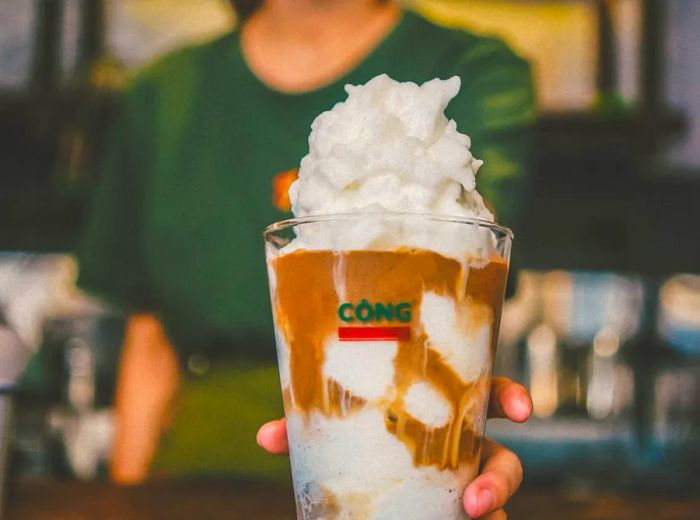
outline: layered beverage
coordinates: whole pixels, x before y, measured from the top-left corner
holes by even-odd
[[[459,79],[435,80],[420,86],[380,76],[362,87],[348,87],[349,98],[314,121],[309,154],[302,162],[298,179],[289,192],[297,219],[275,224],[266,231],[268,267],[298,517],[303,520],[425,520],[466,518],[461,500],[464,489],[478,470],[493,360],[506,281],[511,234],[496,224],[475,189],[475,174],[481,164],[469,153],[469,141],[442,112],[459,90]]]

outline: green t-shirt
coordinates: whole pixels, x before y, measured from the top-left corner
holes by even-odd
[[[283,94],[266,86],[250,71],[243,58],[237,30],[203,45],[187,48],[169,56],[138,74],[127,92],[106,153],[91,218],[80,254],[80,286],[131,312],[147,311],[159,314],[175,347],[183,354],[221,344],[273,353],[271,319],[261,232],[270,223],[288,216],[272,204],[272,183],[278,173],[296,167],[309,148],[307,140],[313,118],[345,98],[344,84],[360,84],[383,72],[400,81],[422,82],[437,77],[461,76],[463,89],[448,109],[448,116],[456,120],[461,131],[471,136],[475,156],[486,160],[477,180],[479,189],[497,210],[502,223],[513,226],[514,189],[524,167],[526,130],[535,113],[529,65],[499,40],[436,26],[414,14],[406,13],[394,30],[359,66],[331,85],[303,94]]]

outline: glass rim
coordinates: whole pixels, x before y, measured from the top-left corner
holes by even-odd
[[[425,213],[403,212],[387,212],[378,211],[374,212],[352,213],[346,213],[311,215],[280,220],[266,227],[263,232],[263,236],[266,237],[276,232],[290,228],[298,225],[318,222],[341,221],[356,220],[370,216],[383,217],[416,217],[431,221],[461,224],[467,224],[474,225],[492,230],[506,236],[512,241],[515,237],[513,231],[509,228],[488,220],[475,217],[470,217]]]

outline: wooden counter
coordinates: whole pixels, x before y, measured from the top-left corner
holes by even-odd
[[[246,484],[227,481],[162,481],[127,489],[114,486],[104,482],[46,481],[32,480],[15,484],[11,491],[11,504],[8,520],[256,520],[294,520],[294,510],[291,489],[279,486]],[[687,500],[649,497],[567,497],[540,489],[523,489],[513,500],[509,508],[509,520],[700,520],[700,497]]]

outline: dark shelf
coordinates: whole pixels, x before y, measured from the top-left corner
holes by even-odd
[[[679,175],[663,160],[665,147],[685,131],[685,121],[681,114],[666,111],[651,118],[642,112],[546,114],[538,121],[533,149],[534,156],[529,197],[525,205],[524,223],[516,247],[522,248],[521,259],[524,266],[535,269],[580,269],[630,271],[651,274],[665,274],[700,271],[700,234],[691,223],[700,221],[700,175]]]
[[[528,205],[524,228],[515,247],[523,247],[522,262],[525,267],[536,269],[569,269],[608,270],[661,275],[683,272],[700,273],[700,234],[696,223],[700,221],[700,175],[690,178],[677,176],[668,173],[652,177],[596,176],[565,176],[537,180],[533,189],[536,199]]]
[[[66,89],[49,100],[28,92],[0,91],[0,156],[2,160],[0,179],[0,249],[46,252],[55,251],[71,251],[82,226],[84,214],[94,182],[94,165],[109,118],[115,97],[112,91],[99,92],[85,88]]]

